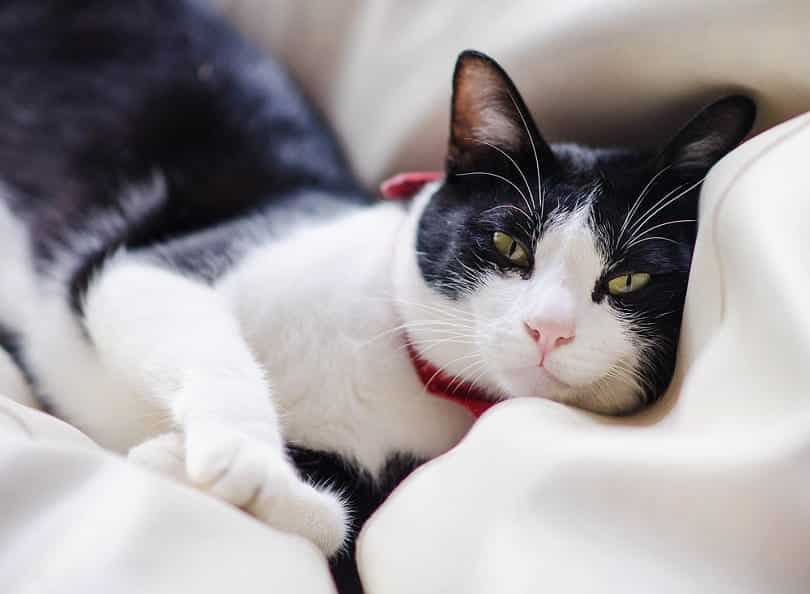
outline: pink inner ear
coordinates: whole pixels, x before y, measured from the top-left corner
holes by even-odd
[[[397,174],[383,182],[380,186],[380,191],[383,197],[390,200],[406,199],[410,198],[420,191],[425,184],[441,179],[445,173],[441,171],[423,171],[421,172],[406,172]]]

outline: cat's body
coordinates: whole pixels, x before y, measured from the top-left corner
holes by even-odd
[[[463,406],[431,395],[414,366],[427,358],[461,390],[478,388],[490,399],[538,395],[605,413],[626,412],[659,395],[670,379],[695,230],[696,189],[709,167],[743,137],[753,119],[752,106],[741,98],[718,103],[689,125],[661,155],[545,145],[511,81],[495,64],[479,54],[466,53],[457,65],[447,178],[427,186],[413,202],[377,204],[355,181],[333,140],[278,66],[261,57],[197,4],[157,0],[115,3],[20,0],[0,7],[0,78],[0,195],[0,330],[46,406],[107,447],[127,452],[140,463],[168,472],[246,510],[272,525],[304,535],[332,554],[347,536],[347,514],[331,491],[298,478],[284,450],[288,448],[302,476],[344,491],[358,525],[415,463],[450,449],[475,420]],[[335,567],[345,591],[358,586],[351,566]]]

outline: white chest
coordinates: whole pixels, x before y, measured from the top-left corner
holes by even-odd
[[[392,292],[391,273],[394,248],[407,214],[394,205],[382,205],[350,214],[334,222],[293,233],[287,239],[255,249],[219,286],[234,307],[244,334],[269,375],[287,441],[308,448],[335,451],[356,460],[373,472],[380,469],[389,454],[400,451],[430,458],[452,447],[470,426],[471,419],[464,409],[426,394],[411,365],[403,344]]]

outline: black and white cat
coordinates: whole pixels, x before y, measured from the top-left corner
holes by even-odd
[[[17,0],[0,5],[0,237],[0,318],[5,342],[50,410],[84,430],[99,443],[187,481],[281,529],[301,534],[331,556],[406,470],[453,447],[475,419],[468,409],[435,393],[472,400],[542,397],[607,414],[627,413],[655,399],[670,381],[695,235],[699,186],[710,167],[744,138],[754,119],[755,107],[746,97],[728,97],[703,110],[659,153],[545,144],[512,81],[490,58],[471,51],[460,55],[453,80],[452,122],[445,175],[409,201],[379,203],[355,181],[333,138],[279,66],[259,54],[197,2]],[[345,503],[358,514],[350,524]]]

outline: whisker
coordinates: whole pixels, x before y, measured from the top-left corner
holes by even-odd
[[[474,353],[459,357],[438,368],[437,369],[424,385],[424,391],[427,393],[428,387],[437,376],[445,372],[449,366],[461,361],[467,360],[473,357],[480,357],[479,353]]]
[[[488,172],[475,171],[477,172],[457,173],[454,175],[459,176],[484,175],[493,177],[498,179],[507,183],[515,189],[522,197],[527,204],[529,204],[527,199],[525,195],[521,189],[510,180],[507,178],[497,174]]]
[[[445,305],[441,307],[412,301],[399,298],[391,298],[389,301],[403,305],[407,305],[416,307],[444,315],[460,320],[467,321],[474,321],[475,319],[473,315],[457,307]]]
[[[508,204],[504,205],[499,205],[486,210],[482,212],[482,215],[494,210],[502,208],[510,208],[516,210],[521,214],[528,220],[530,224],[534,224],[535,222],[528,213],[527,213],[522,209],[514,205]]]
[[[677,241],[672,239],[658,236],[653,236],[637,240],[625,249],[628,249],[644,242],[652,240],[658,240],[665,241],[671,243],[675,245],[681,245],[682,242]]]
[[[473,387],[479,386],[479,381],[487,374],[487,369],[486,365],[482,365],[482,370],[477,373],[469,383]]]
[[[642,233],[635,235],[633,241],[627,244],[626,248],[629,249],[638,242],[638,240],[642,238],[649,233],[657,229],[668,226],[676,224],[687,223],[694,223],[698,221],[695,219],[682,219],[680,220],[670,221],[656,225],[645,230]]]
[[[647,215],[661,204],[670,198],[670,197],[679,192],[687,185],[683,184],[680,184],[672,190],[668,192],[660,199],[643,213],[639,219],[631,224],[628,230],[631,234],[626,238],[625,243],[632,241],[642,225],[642,228]]]
[[[651,208],[643,219],[633,225],[633,232],[637,232],[639,230],[658,213],[696,188],[703,183],[705,177],[704,177],[673,197],[667,200],[667,196],[671,195],[671,193],[663,198]]]
[[[421,340],[417,342],[419,347],[418,351],[420,355],[425,355],[436,348],[446,344],[456,344],[476,346],[477,342],[473,340],[465,340],[461,338],[444,338],[442,339],[437,339],[425,341]],[[413,343],[402,345],[398,350],[404,350],[413,345]],[[423,349],[423,345],[428,345]]]
[[[455,394],[461,386],[463,382],[462,376],[469,370],[475,368],[480,365],[484,365],[483,358],[468,365],[463,368],[456,374],[453,377],[448,385],[448,390],[451,394]],[[452,388],[454,383],[456,384],[455,388]]]
[[[620,229],[619,235],[616,240],[616,245],[618,246],[627,227],[630,221],[644,197],[657,179],[664,173],[672,167],[668,165],[655,174],[645,186],[642,190],[629,210]]]
[[[507,92],[514,106],[520,117],[527,135],[529,139],[534,157],[536,166],[538,189],[538,197],[540,204],[540,214],[538,228],[542,226],[544,210],[544,199],[541,182],[540,171],[540,165],[537,151],[532,136],[525,118],[515,99],[509,91]]]
[[[534,199],[531,188],[527,179],[525,175],[520,167],[514,159],[507,153],[500,148],[490,143],[483,141],[479,141],[480,143],[492,148],[500,153],[508,159],[517,170],[524,182],[527,188],[529,195],[532,199],[532,203],[534,203]],[[531,206],[527,203],[527,207],[531,210]]]
[[[379,333],[359,344],[357,348],[364,348],[374,342],[394,333],[410,329],[433,328],[438,331],[447,332],[451,329],[471,330],[471,326],[463,324],[459,324],[442,320],[417,320],[400,324]]]

